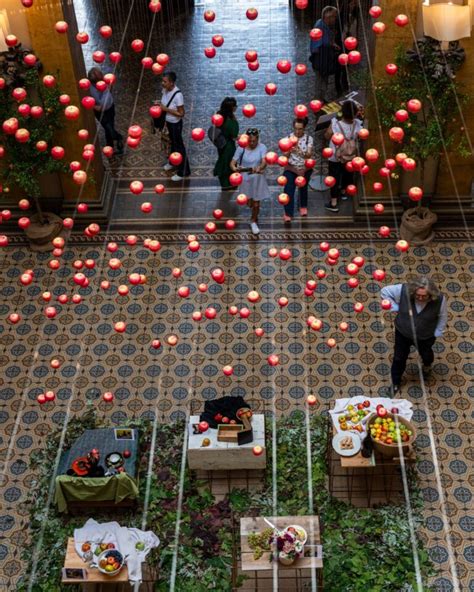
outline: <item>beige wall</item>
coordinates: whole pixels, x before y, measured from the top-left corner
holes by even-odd
[[[6,9],[8,17],[10,29],[10,33],[16,35],[17,37],[22,43],[24,47],[31,47],[31,43],[26,15],[26,9],[21,4],[20,0],[1,0],[0,5],[0,10]]]
[[[71,96],[71,104],[80,106],[80,97],[76,81],[75,63],[82,59],[82,55],[78,44],[74,47],[75,53],[74,57],[69,42],[68,35],[55,33],[54,24],[60,20],[67,20],[72,30],[76,23],[64,17],[61,0],[35,0],[33,6],[26,11],[27,22],[34,52],[41,60],[44,66],[44,72],[54,74],[60,71],[59,82],[62,90]],[[76,121],[67,121],[64,117],[64,126],[56,135],[58,143],[66,149],[66,163],[75,160],[81,160],[83,142],[78,139],[76,131],[80,128],[87,128],[94,133],[95,125],[93,115],[89,112],[82,111],[80,119]],[[102,177],[102,165],[99,152],[92,167],[89,168],[89,174],[94,176],[97,184],[87,183],[81,197],[85,201],[94,201],[100,192]],[[75,201],[78,194],[78,186],[74,184],[70,175],[60,175],[63,192],[65,199]],[[71,31],[72,37],[75,31]]]
[[[390,25],[382,36],[376,39],[376,45],[373,72],[375,79],[385,77],[385,65],[391,61],[398,45],[402,44],[409,48],[413,46],[413,38],[410,26],[400,28],[392,25],[396,14],[404,13],[409,16],[417,36],[422,36],[421,1],[413,0],[381,0],[380,4],[383,10],[383,14],[380,20]],[[441,162],[437,185],[435,193],[445,196],[470,194],[472,181],[474,174],[474,158],[462,159],[458,156],[450,154],[447,160],[443,155]],[[457,76],[457,80],[463,84],[463,91],[471,97],[469,104],[462,108],[462,114],[455,103],[453,107],[453,118],[459,126],[459,134],[468,133],[474,143],[474,37],[461,40],[462,47],[466,50],[466,60]],[[381,140],[375,125],[376,119],[375,112],[368,115],[372,124],[372,143],[375,147],[380,148]],[[393,148],[385,131],[384,140],[388,152]],[[371,173],[370,182],[382,180],[376,175]],[[396,181],[391,185],[395,194],[398,189]],[[453,175],[449,174],[451,166]],[[452,175],[455,179],[455,185],[452,180]]]

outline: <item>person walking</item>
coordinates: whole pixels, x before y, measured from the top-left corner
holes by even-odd
[[[170,146],[169,153],[177,152],[181,154],[183,158],[171,180],[175,182],[179,182],[185,178],[190,176],[191,172],[186,150],[183,140],[182,134],[183,126],[183,119],[185,114],[183,94],[176,85],[177,76],[175,72],[170,71],[163,74],[162,81],[163,94],[159,104],[161,108],[166,114],[165,120],[170,139]],[[170,171],[175,167],[168,162],[163,167],[165,171]]]
[[[342,0],[338,5],[339,10],[335,28],[336,32],[335,37],[335,42],[337,46],[341,48],[337,56],[343,52],[344,42],[347,37],[357,37],[359,13],[358,0]],[[336,92],[338,97],[349,90],[348,66],[342,66],[336,58],[335,82]]]
[[[240,186],[239,190],[249,198],[248,204],[251,209],[251,220],[250,224],[251,230],[254,235],[258,235],[260,231],[258,224],[258,218],[260,207],[260,201],[264,199],[270,198],[270,190],[264,172],[267,165],[265,158],[267,151],[266,146],[259,141],[259,130],[255,128],[250,128],[245,132],[249,139],[247,148],[238,147],[230,164],[230,167],[233,172],[241,172],[243,176],[243,180]]]
[[[341,48],[336,42],[336,23],[338,16],[338,11],[335,7],[327,6],[322,10],[321,18],[315,23],[314,27],[322,31],[322,36],[316,40],[311,39],[310,48],[311,54],[309,58],[316,76],[316,91],[317,95],[323,102],[327,103],[330,101],[328,91],[329,76],[336,74],[337,60],[337,55],[341,52]]]
[[[338,199],[346,200],[347,196],[344,192],[347,186],[354,183],[354,173],[347,170],[346,164],[358,155],[358,135],[362,127],[362,122],[359,116],[362,116],[362,111],[358,104],[351,100],[343,102],[341,109],[342,115],[340,120],[334,117],[325,133],[325,138],[330,141],[329,147],[334,151],[328,160],[329,170],[329,175],[335,179],[335,184],[331,187],[330,194],[330,201],[324,205],[326,210],[337,213],[339,210]],[[343,135],[344,139],[342,145],[336,146],[332,140],[333,135],[337,133]]]
[[[114,99],[109,86],[105,82],[106,86],[104,90],[99,90],[96,85],[100,82],[104,81],[104,75],[101,69],[97,67],[92,67],[88,73],[88,79],[91,83],[89,90],[90,95],[95,99],[94,112],[96,118],[102,126],[104,130],[106,139],[106,145],[114,148],[114,154],[118,155],[122,155],[124,151],[123,137],[115,128],[115,108]],[[116,141],[116,147],[113,145]]]
[[[224,146],[218,150],[218,159],[214,168],[213,175],[218,177],[222,190],[226,191],[235,189],[229,183],[229,178],[231,172],[230,164],[235,153],[236,147],[235,141],[239,133],[239,124],[235,116],[237,105],[236,99],[232,97],[226,97],[222,102],[218,113],[224,117],[224,122],[220,129],[226,141]]]
[[[289,196],[290,200],[284,207],[285,213],[283,217],[285,223],[290,223],[294,215],[295,205],[296,179],[299,177],[303,177],[305,181],[305,185],[299,185],[298,191],[299,199],[300,215],[303,217],[307,216],[308,192],[308,185],[312,172],[312,168],[306,168],[306,160],[312,158],[314,154],[314,142],[312,137],[305,132],[308,122],[308,118],[301,119],[297,117],[293,123],[293,133],[297,141],[289,152],[288,163],[284,171],[284,175],[288,181],[285,187],[285,193]]]
[[[392,393],[395,394],[399,392],[402,378],[410,351],[412,345],[417,349],[423,362],[422,371],[425,378],[429,375],[434,359],[433,346],[437,338],[442,336],[447,323],[447,304],[446,299],[432,280],[421,275],[408,283],[385,286],[381,291],[381,297],[390,301],[393,311],[398,312],[395,321],[395,338],[394,355],[391,369]]]

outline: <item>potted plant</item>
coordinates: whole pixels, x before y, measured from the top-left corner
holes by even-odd
[[[460,122],[456,114],[456,105],[467,103],[468,97],[461,90],[454,74],[464,62],[464,53],[457,42],[451,43],[447,51],[443,51],[438,41],[426,37],[416,41],[413,49],[408,51],[399,46],[395,61],[397,73],[376,82],[375,91],[380,121],[386,132],[397,126],[403,129],[404,134],[395,144],[394,152],[403,153],[415,161],[415,168],[405,166],[401,176],[401,193],[405,208],[400,229],[401,237],[415,244],[421,244],[433,239],[432,227],[438,217],[429,208],[437,180],[440,158],[447,150],[462,157],[470,156],[465,134],[460,133]],[[392,171],[392,178],[399,178],[398,172]],[[415,99],[421,102],[417,107]]]
[[[61,127],[61,115],[64,108],[59,99],[61,92],[54,77],[40,78],[41,64],[37,61],[28,66],[25,62],[25,57],[32,54],[18,45],[2,54],[0,62],[0,121],[2,125],[0,129],[0,193],[6,194],[15,189],[32,204],[36,212],[29,218],[30,223],[25,232],[30,240],[40,245],[47,245],[62,229],[62,220],[52,213],[44,212],[41,203],[43,184],[54,182],[53,178],[48,175],[69,170],[62,161],[60,151],[52,151],[52,142],[55,131]]]

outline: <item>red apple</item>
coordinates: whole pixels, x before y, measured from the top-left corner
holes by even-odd
[[[208,422],[204,421],[200,421],[198,425],[199,432],[202,433],[206,432],[209,428],[209,426]]]

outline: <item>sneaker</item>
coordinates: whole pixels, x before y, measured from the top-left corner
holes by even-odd
[[[169,171],[173,169],[174,167],[170,163],[166,163],[163,167],[164,172],[165,171]]]
[[[292,221],[292,218],[289,216],[285,214],[283,217],[283,219],[284,223],[288,223]]]
[[[392,396],[393,396],[397,395],[400,391],[400,385],[396,384],[392,384],[391,387],[391,392]]]
[[[343,201],[347,201],[348,200],[348,196],[346,194],[342,194],[341,196],[341,200]]]
[[[183,180],[185,178],[177,174],[174,174],[171,178],[172,181],[174,182],[178,182]]]
[[[250,225],[251,230],[254,235],[258,235],[260,232],[260,230],[256,222],[251,222]]]
[[[300,214],[302,217],[306,217],[308,213],[308,212],[307,208],[300,208]]]
[[[338,213],[339,211],[339,209],[338,205],[333,206],[330,202],[329,202],[324,205],[324,207],[325,209],[332,212]]]

